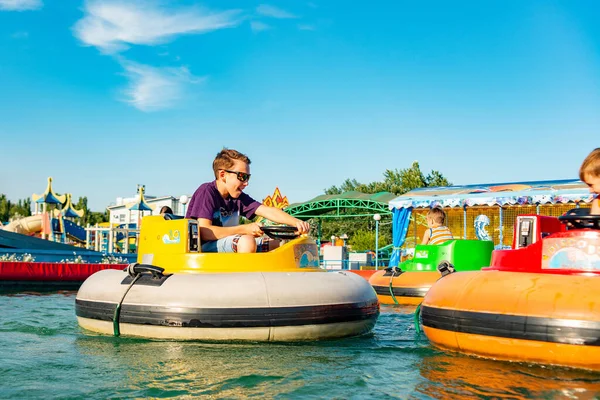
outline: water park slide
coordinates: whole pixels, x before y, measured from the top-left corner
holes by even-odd
[[[36,215],[27,217],[14,221],[3,227],[4,231],[19,233],[25,235],[30,235],[39,232],[43,229],[43,215]],[[64,219],[63,224],[66,234],[72,239],[82,243],[86,241],[86,234],[85,229],[79,226],[73,222],[66,219]],[[54,230],[60,231],[61,229],[57,219],[52,218],[52,226]]]
[[[75,251],[81,252],[83,249],[69,245],[55,242],[35,237],[8,231],[0,229],[0,250],[9,249],[25,249],[48,250],[63,250],[68,251],[70,255]]]
[[[43,216],[41,214],[23,218],[12,222],[2,228],[5,231],[23,234],[27,235],[38,232],[42,230],[42,220]]]
[[[71,221],[64,219],[63,224],[65,232],[70,239],[77,241],[81,243],[86,243],[86,230],[82,227]]]

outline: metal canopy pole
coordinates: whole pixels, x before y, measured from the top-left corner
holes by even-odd
[[[503,210],[502,206],[500,206],[499,213],[499,243],[502,247],[503,245]]]
[[[466,241],[467,237],[467,208],[465,204],[463,207],[463,237]]]

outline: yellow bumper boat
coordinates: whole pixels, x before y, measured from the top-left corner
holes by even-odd
[[[291,238],[288,227],[264,228],[270,236],[292,239],[274,251],[265,253],[245,254],[201,253],[198,225],[195,220],[174,219],[170,216],[150,216],[143,219],[137,263],[129,266],[125,271],[111,270],[100,271],[87,279],[80,288],[76,300],[76,313],[79,325],[86,330],[104,334],[166,339],[278,341],[312,340],[353,336],[369,332],[373,327],[379,314],[379,304],[374,290],[362,277],[346,272],[328,272],[320,268],[316,243],[307,237]]]

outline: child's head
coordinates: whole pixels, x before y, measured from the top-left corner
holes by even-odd
[[[439,207],[435,207],[431,209],[430,209],[428,213],[427,214],[427,222],[430,228],[431,227],[436,227],[445,225],[446,219],[446,215],[444,211],[440,208]]]
[[[219,186],[225,189],[227,194],[237,199],[247,185],[250,178],[250,159],[245,155],[235,150],[223,148],[217,155],[213,163],[213,168],[214,174]]]
[[[580,179],[584,182],[590,187],[590,191],[596,193],[600,193],[600,148],[596,148],[585,158],[581,166],[579,171],[579,175]]]
[[[163,206],[160,210],[160,214],[173,214],[173,213],[172,209],[168,206]]]
[[[250,159],[245,155],[235,150],[225,148],[218,153],[213,162],[213,170],[216,178],[218,178],[220,170],[229,170],[233,168],[237,161],[240,163],[244,163],[248,165],[251,163]]]

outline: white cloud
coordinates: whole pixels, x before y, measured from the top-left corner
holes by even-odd
[[[261,15],[274,18],[281,19],[297,18],[298,17],[286,11],[270,5],[265,4],[261,4],[256,8],[256,12]]]
[[[0,0],[0,10],[13,11],[38,10],[42,8],[43,4],[41,0]]]
[[[258,32],[270,29],[271,28],[269,25],[259,21],[252,21],[250,22],[251,30],[254,32]]]
[[[190,85],[203,82],[204,78],[193,76],[186,67],[174,68],[159,68],[126,61],[122,63],[126,71],[125,75],[130,79],[129,85],[123,92],[125,102],[142,111],[148,112],[155,111],[172,107],[176,102],[184,97]]]
[[[74,29],[75,34],[84,44],[96,47],[106,53],[114,53],[125,50],[131,45],[152,45],[169,42],[179,35],[201,33],[236,26],[241,20],[239,10],[232,10],[216,13],[212,13],[196,7],[183,9],[167,9],[153,2],[143,2],[139,0],[125,3],[117,0],[89,0],[84,7],[85,16],[75,24]]]
[[[306,24],[299,24],[298,27],[299,30],[313,31],[317,29],[314,26]]]

